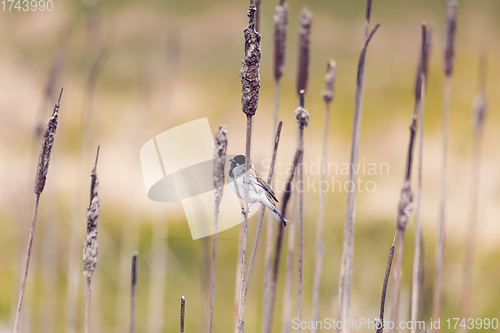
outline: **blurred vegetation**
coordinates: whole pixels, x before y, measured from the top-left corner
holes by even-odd
[[[178,331],[180,296],[186,296],[186,332],[201,331],[201,311],[206,311],[200,267],[206,245],[203,240],[192,240],[180,203],[158,204],[150,203],[143,188],[138,149],[152,136],[188,121],[207,116],[214,131],[219,122],[228,125],[230,153],[241,152],[244,146],[244,118],[240,109],[239,70],[243,56],[243,29],[246,25],[247,2],[194,0],[100,1],[95,13],[90,2],[54,2],[54,11],[28,13],[0,12],[0,198],[0,332],[10,331],[33,200],[32,185],[39,142],[32,137],[45,83],[54,55],[62,47],[66,59],[58,84],[65,88],[51,167],[41,205],[21,329],[32,332],[64,332],[66,327],[66,287],[72,218],[77,216],[78,260],[82,249],[92,159],[89,154],[101,143],[99,174],[101,183],[100,251],[93,294],[93,332],[114,332],[128,322],[128,313],[120,312],[129,289],[121,290],[121,260],[139,250],[139,274],[137,320],[138,332],[147,332],[149,285],[152,261],[152,240],[159,237],[167,246],[164,322],[164,332]],[[361,176],[378,184],[376,192],[358,194],[355,247],[352,313],[354,317],[377,317],[388,251],[394,235],[397,202],[403,177],[420,36],[420,23],[425,20],[434,32],[427,96],[423,214],[425,273],[424,319],[430,320],[436,232],[442,93],[442,48],[445,1],[425,0],[414,2],[387,0],[373,2],[372,22],[382,24],[368,52],[360,157],[366,163],[390,163],[390,175]],[[500,275],[499,217],[500,181],[496,143],[500,138],[497,130],[500,80],[499,2],[495,0],[461,0],[460,4],[456,70],[453,80],[450,153],[449,204],[443,318],[459,316],[459,308],[472,141],[470,106],[475,93],[479,52],[486,44],[490,60],[488,80],[489,106],[484,145],[479,223],[472,306],[474,317],[497,318],[499,313],[498,282]],[[348,162],[349,156],[356,69],[364,23],[364,1],[293,1],[289,1],[291,10],[285,74],[282,83],[280,118],[285,122],[277,161],[287,164],[292,160],[297,133],[293,111],[297,105],[295,81],[298,12],[307,3],[314,14],[310,76],[305,105],[312,117],[305,138],[305,163],[314,163],[319,157],[324,106],[321,97],[326,60],[333,57],[337,63],[336,95],[332,110],[328,160],[337,163]],[[326,244],[321,289],[321,317],[335,317],[345,208],[345,192],[327,193],[324,240]],[[272,73],[272,18],[276,2],[263,1],[261,19],[262,51],[260,107],[255,117],[253,151],[255,162],[271,157],[273,88]],[[215,332],[231,331],[239,227],[220,233],[215,306]],[[304,290],[304,319],[310,319],[318,193],[306,194]],[[261,240],[245,314],[247,332],[260,330],[264,244]],[[402,304],[410,301],[414,224],[412,219],[406,238],[402,285]],[[86,106],[85,91],[90,69],[103,46],[106,51],[92,104]],[[282,259],[274,330],[280,332],[284,261]],[[84,285],[81,278],[77,328],[83,325]],[[82,128],[82,112],[92,109],[88,128]],[[256,217],[249,224],[249,245],[254,240]],[[167,224],[168,234],[155,234],[156,224]],[[47,119],[56,96],[52,97],[43,117]],[[88,140],[82,141],[81,131],[89,131]],[[399,317],[408,318],[409,304]]]

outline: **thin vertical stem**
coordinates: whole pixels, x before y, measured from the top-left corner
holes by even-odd
[[[376,328],[376,333],[383,333],[383,329],[385,306],[385,302],[387,290],[388,282],[389,281],[391,268],[394,254],[394,249],[396,238],[396,234],[395,234],[393,242],[389,252],[389,256],[383,284],[381,300],[380,311],[379,317],[375,320]]]
[[[35,198],[34,209],[33,214],[28,243],[24,270],[18,302],[14,327],[14,333],[20,332],[19,331],[21,313],[24,297],[25,292],[30,261],[33,242],[37,216],[40,196],[40,193],[36,193]]]
[[[244,297],[244,302],[246,302],[246,298],[250,281],[250,279],[255,259],[257,251],[258,245],[259,240],[265,211],[265,206],[262,206],[259,218],[255,237],[251,255],[250,260],[247,271],[247,274],[245,282]],[[268,176],[267,183],[271,186],[277,152],[281,131],[282,125],[281,121],[278,126],[275,138],[272,158]]]
[[[91,277],[87,275],[86,284],[87,285],[86,292],[86,302],[85,321],[85,333],[89,333],[90,329],[90,325],[91,299]]]
[[[478,91],[475,98],[473,106],[473,112],[474,140],[472,156],[471,181],[470,190],[470,204],[468,218],[468,223],[466,237],[466,249],[463,270],[463,277],[462,294],[460,310],[460,318],[469,318],[470,312],[473,264],[474,264],[476,229],[478,213],[481,160],[481,154],[485,119],[487,110],[486,86],[487,70],[487,63],[486,56],[483,52],[480,62],[478,81]],[[461,331],[466,331],[462,327]]]
[[[347,199],[343,241],[343,247],[339,283],[338,308],[338,317],[340,321],[347,322],[350,314],[353,257],[354,245],[354,227],[355,219],[356,191],[355,187],[349,189]],[[380,25],[376,25],[367,36],[358,62],[358,70],[357,75],[353,125],[349,180],[349,184],[355,184],[357,180],[357,167],[358,161],[361,123],[364,86],[366,55],[368,45],[373,36],[378,29]],[[371,0],[368,0],[367,15],[367,21],[369,24],[369,16],[371,8]],[[345,324],[341,331],[347,333],[348,329]]]
[[[263,303],[262,311],[262,323],[261,328],[264,332],[268,321],[269,312],[268,310],[269,300],[271,288],[272,266],[272,250],[274,231],[273,227],[273,223],[274,217],[269,214],[268,218],[266,234],[265,262],[264,273]],[[274,128],[278,127],[279,112],[280,80],[275,80],[274,107]],[[269,184],[271,187],[272,181]],[[280,125],[282,124],[280,121]]]
[[[297,175],[298,180],[296,188],[299,196],[298,229],[298,247],[297,288],[297,317],[299,322],[303,321],[302,320],[302,311],[303,277],[303,210],[303,154],[301,154],[298,166],[298,171]],[[299,131],[299,149],[303,152],[303,126],[300,126]],[[301,327],[299,327],[298,332],[301,333]]]
[[[246,151],[245,168],[244,191],[244,199],[243,222],[241,228],[241,254],[240,275],[241,273],[240,281],[240,285],[238,309],[238,315],[236,333],[242,333],[242,324],[244,315],[245,297],[245,282],[246,262],[247,240],[248,214],[248,197],[249,181],[250,155],[251,138],[252,120],[252,115],[247,114],[246,146],[245,153]]]
[[[412,286],[411,320],[414,324],[418,320],[420,300],[420,283],[421,269],[422,247],[422,238],[421,215],[422,193],[423,163],[423,143],[424,121],[425,90],[426,88],[425,76],[422,74],[421,89],[421,97],[419,117],[419,122],[420,126],[419,131],[419,144],[418,167],[417,194],[415,218],[415,243],[413,267]],[[413,324],[411,331],[411,333],[416,333],[416,328]]]
[[[286,253],[285,284],[284,282],[282,325],[282,333],[289,333],[291,328],[292,312],[292,303],[293,305],[292,296],[293,279],[294,257],[295,250],[296,230],[296,222],[295,224],[296,219],[297,209],[296,211],[298,197],[294,194],[292,205],[294,209],[292,213],[292,219],[290,219],[291,223],[289,223],[288,232],[288,241]]]
[[[451,75],[447,75],[445,79],[444,101],[443,110],[443,123],[441,166],[441,181],[439,203],[440,210],[439,215],[439,226],[438,243],[436,249],[436,257],[433,299],[433,318],[440,318],[441,314],[443,277],[443,270],[444,254],[446,235],[446,194],[447,174],[446,170],[447,166],[447,156],[449,124],[450,103],[451,89]],[[439,332],[439,329],[434,329],[434,332]]]
[[[277,277],[279,269],[279,265],[281,254],[283,242],[284,228],[284,224],[281,220],[278,226],[278,233],[277,237],[275,254],[274,258],[272,275],[270,293],[268,309],[269,314],[267,318],[268,320],[266,324],[265,330],[262,332],[270,333],[272,329],[272,325],[275,301],[276,297],[276,291]],[[282,201],[282,207],[281,211],[283,220],[286,213],[286,208],[291,195],[292,187],[291,185],[295,175],[300,158],[302,154],[302,150],[297,149],[295,155],[290,177],[288,181],[285,186],[285,189]]]
[[[323,144],[321,166],[321,177],[319,189],[319,206],[316,239],[316,253],[314,274],[313,281],[313,321],[316,322],[319,320],[320,285],[321,279],[324,244],[322,237],[323,231],[324,216],[325,194],[321,185],[325,183],[326,175],[327,146],[328,142],[328,131],[330,119],[330,105],[334,95],[335,73],[336,64],[333,60],[329,60],[327,64],[327,72],[325,76],[326,88],[322,94],[325,104],[324,128],[323,135]],[[314,333],[317,331],[315,326],[312,331]]]

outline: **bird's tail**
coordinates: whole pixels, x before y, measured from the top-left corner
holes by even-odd
[[[277,219],[279,222],[283,221],[283,226],[286,227],[286,226],[289,221],[277,208],[273,205],[270,209],[273,214]]]

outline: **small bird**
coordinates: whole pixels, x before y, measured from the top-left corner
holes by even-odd
[[[250,163],[249,172],[249,180],[248,201],[250,205],[254,203],[259,202],[269,209],[278,220],[281,221],[283,215],[283,224],[286,225],[289,221],[278,209],[275,204],[279,202],[270,186],[260,177]],[[232,162],[228,173],[232,189],[240,199],[244,200],[244,184],[245,164],[246,158],[242,155],[238,155],[228,161]]]

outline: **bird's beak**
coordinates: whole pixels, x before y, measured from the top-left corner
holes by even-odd
[[[234,162],[234,160],[233,159],[229,159],[230,162]]]

